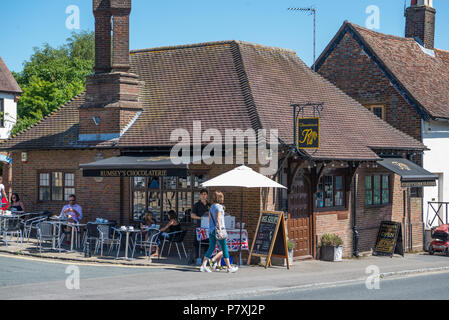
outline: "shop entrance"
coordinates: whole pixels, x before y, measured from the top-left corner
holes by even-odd
[[[311,228],[312,216],[310,190],[310,182],[302,174],[297,174],[292,183],[288,199],[288,210],[289,214],[288,221],[288,237],[296,243],[294,251],[294,257],[305,257],[312,256],[312,226]]]

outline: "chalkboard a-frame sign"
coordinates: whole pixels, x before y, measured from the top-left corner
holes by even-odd
[[[265,269],[269,266],[271,261],[271,257],[285,258],[287,261],[287,268],[289,269],[287,241],[285,231],[285,221],[283,212],[279,212],[263,211],[259,218],[255,236],[252,243],[250,254],[248,260],[248,266],[250,263],[252,256],[266,257],[266,262]]]
[[[389,221],[382,221],[379,229],[376,242],[375,247],[373,251],[373,255],[388,256],[393,257],[394,253],[404,256],[404,251],[403,247],[402,234],[401,223]]]

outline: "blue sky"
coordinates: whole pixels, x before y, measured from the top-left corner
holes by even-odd
[[[375,5],[379,8],[380,28],[376,31],[400,36],[404,35],[405,19],[403,15],[404,0],[227,0],[220,1],[212,0],[167,0],[163,1],[147,0],[133,0],[133,10],[131,16],[130,49],[137,49],[211,41],[230,40],[239,40],[295,50],[298,56],[311,66],[313,59],[313,18],[307,14],[288,11],[287,7],[306,7],[314,5],[317,10],[317,57],[320,54],[345,20],[364,26],[369,15],[365,12],[368,6]],[[16,0],[14,1],[1,1],[0,38],[0,54],[10,69],[16,71],[21,71],[23,62],[29,58],[35,46],[40,46],[46,42],[53,46],[58,46],[64,43],[73,31],[66,28],[66,21],[69,16],[66,12],[67,6],[76,5],[80,10],[80,29],[85,30],[94,30],[94,21],[92,11],[92,0]],[[435,47],[449,50],[449,37],[445,34],[449,27],[449,0],[434,0],[434,5],[437,11],[436,40]]]

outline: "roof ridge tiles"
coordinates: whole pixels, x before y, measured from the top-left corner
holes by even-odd
[[[139,54],[137,53],[155,52],[182,49],[194,48],[210,46],[225,45],[235,43],[235,44],[246,45],[257,47],[265,48],[275,50],[283,51],[296,54],[295,50],[289,49],[276,47],[272,46],[268,46],[260,44],[248,42],[240,40],[224,40],[222,41],[215,41],[187,44],[168,46],[164,46],[151,48],[131,50],[129,55]]]

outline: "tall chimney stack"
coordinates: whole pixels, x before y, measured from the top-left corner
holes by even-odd
[[[435,25],[435,21],[436,11],[433,7],[433,0],[411,0],[411,6],[407,8],[405,13],[406,19],[405,37],[415,38],[415,37],[419,39],[427,49],[434,50]]]
[[[131,0],[93,0],[93,11],[95,19],[95,73],[87,77],[85,103],[79,109],[80,120],[79,125],[79,141],[103,141],[118,138],[123,130],[129,122],[142,108],[139,98],[141,90],[144,84],[140,82],[137,75],[130,73],[129,38],[129,18],[131,11]]]

